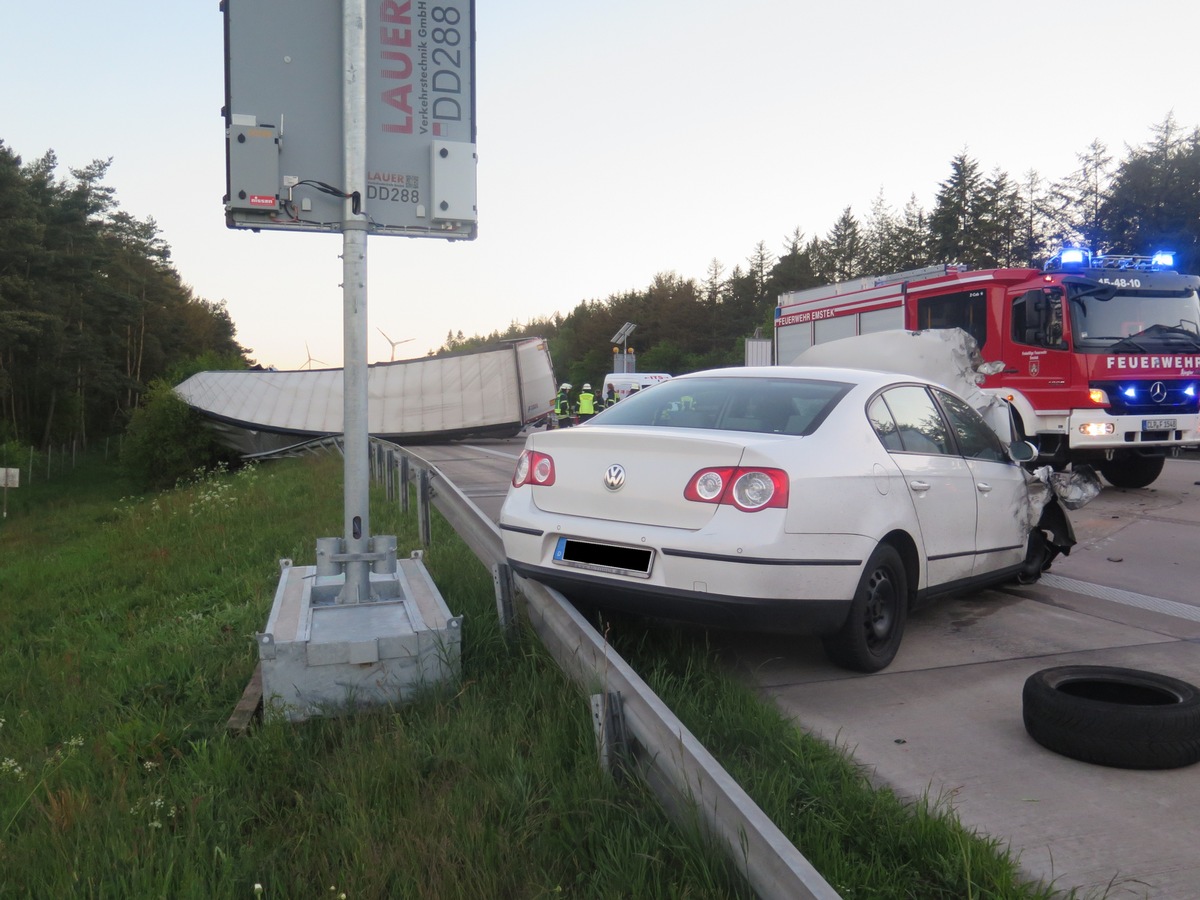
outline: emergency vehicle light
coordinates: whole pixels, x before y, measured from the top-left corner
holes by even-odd
[[[1122,392],[1126,397],[1132,399],[1137,396],[1137,389],[1133,386],[1125,388]]]
[[[1065,246],[1058,249],[1047,261],[1045,267],[1045,271],[1060,271],[1068,269],[1086,269],[1091,267],[1093,258],[1090,248],[1074,246]]]
[[[1193,397],[1197,395],[1196,387],[1193,383],[1193,385],[1188,385],[1184,390],[1184,394],[1189,397]]]
[[[1152,265],[1169,269],[1174,268],[1174,255],[1173,251],[1158,251],[1153,254],[1152,259]]]

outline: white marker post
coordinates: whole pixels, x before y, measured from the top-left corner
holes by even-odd
[[[3,484],[3,518],[7,519],[7,500],[8,490],[10,487],[15,488],[19,487],[19,474],[20,470],[17,468],[0,468],[0,480]]]

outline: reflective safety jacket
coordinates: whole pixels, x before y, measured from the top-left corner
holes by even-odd
[[[578,411],[580,415],[590,415],[595,413],[595,398],[592,392],[588,391],[582,391],[578,398]]]
[[[555,414],[559,416],[568,416],[570,413],[570,403],[568,391],[561,391],[557,394],[555,406]]]

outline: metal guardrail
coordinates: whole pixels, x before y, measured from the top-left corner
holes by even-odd
[[[681,822],[690,823],[698,817],[708,833],[721,842],[755,893],[766,900],[841,900],[833,888],[642,679],[560,593],[529,579],[513,578],[524,598],[527,619],[563,671],[594,698],[593,708],[609,706],[615,698],[622,719],[624,746],[630,766],[645,779],[669,814]],[[416,467],[418,476],[418,517],[427,522],[429,503],[437,509],[479,559],[494,570],[506,562],[499,528],[434,465],[406,448],[372,440],[372,471],[386,486],[389,501],[397,494],[406,505],[409,470]],[[428,526],[422,527],[422,541],[428,543]],[[318,443],[329,450],[328,439]]]
[[[633,762],[669,812],[681,818],[699,815],[709,833],[721,840],[756,894],[762,898],[836,900],[839,895],[653,691],[561,593],[525,578],[514,579],[525,599],[527,619],[560,667],[588,693],[619,697]],[[437,488],[431,502],[486,566],[505,563],[501,532],[480,509],[430,463],[401,448],[417,465],[438,471]]]

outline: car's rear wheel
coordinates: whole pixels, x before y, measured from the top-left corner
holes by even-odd
[[[864,672],[880,671],[892,662],[900,645],[907,617],[908,603],[907,579],[903,562],[897,551],[889,545],[880,544],[871,555],[858,584],[848,617],[839,631],[822,639],[825,651],[832,661],[843,667]]]

